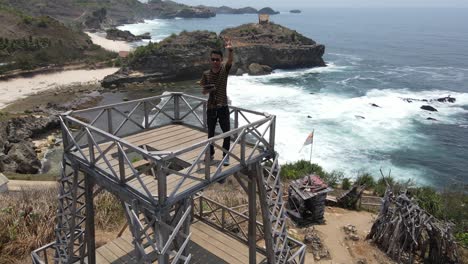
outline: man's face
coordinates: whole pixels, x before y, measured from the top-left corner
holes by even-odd
[[[211,62],[212,68],[217,69],[220,67],[223,59],[219,54],[211,54]]]

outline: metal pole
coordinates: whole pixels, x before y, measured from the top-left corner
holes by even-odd
[[[95,245],[94,212],[93,196],[93,192],[94,182],[90,175],[86,173],[85,178],[85,190],[86,212],[86,228],[85,233],[87,248],[87,259],[89,264],[96,264]]]
[[[273,247],[274,247],[272,231],[270,218],[270,214],[267,201],[266,188],[265,190],[264,180],[263,169],[260,163],[255,163],[255,173],[258,186],[259,194],[259,199],[261,207],[263,223],[264,235],[265,244],[266,248],[266,253],[268,263],[275,263],[274,251]]]
[[[276,116],[272,116],[272,121],[270,127],[270,143],[272,152],[274,153],[275,146],[275,142],[276,126]]]
[[[112,108],[108,108],[107,110],[107,114],[108,132],[111,134],[113,134],[112,117]]]
[[[149,128],[149,117],[148,104],[145,100],[143,103],[144,113],[144,121],[145,119],[144,127],[145,129]]]
[[[249,201],[249,212],[248,233],[249,256],[249,264],[256,264],[256,182],[255,175],[250,170],[249,174],[248,191],[249,191],[248,195]]]
[[[310,151],[310,156],[309,163],[311,163],[312,155],[313,143],[315,135],[314,130],[312,132],[312,139]]]
[[[179,106],[180,100],[180,95],[178,94],[174,94],[174,116],[175,122],[180,122],[180,104]]]

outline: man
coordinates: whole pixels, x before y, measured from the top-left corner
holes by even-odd
[[[233,47],[230,39],[225,38],[225,47],[228,52],[228,58],[225,64],[223,64],[223,53],[218,50],[213,50],[210,55],[211,65],[211,69],[204,72],[201,79],[200,84],[203,88],[202,94],[209,94],[209,97],[207,105],[207,114],[208,138],[214,137],[216,124],[219,121],[220,126],[223,133],[230,130],[230,124],[227,91],[227,81],[233,60]],[[230,148],[230,136],[223,139],[223,147],[226,151],[223,152],[223,158],[225,157]],[[215,150],[212,144],[210,147],[210,160],[214,159]],[[229,155],[224,161],[223,166],[229,166]]]

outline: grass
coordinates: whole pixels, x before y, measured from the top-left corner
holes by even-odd
[[[32,250],[54,240],[54,223],[56,208],[56,201],[57,193],[55,189],[48,189],[46,190],[31,190],[18,193],[0,195],[0,221],[3,225],[0,229],[0,263],[13,263],[29,255]]]
[[[0,263],[16,263],[24,259],[29,256],[31,251],[55,240],[55,235],[54,231],[57,206],[57,197],[58,193],[56,188],[39,190],[26,190],[4,194],[0,194],[0,223],[2,223],[0,230]],[[123,212],[119,202],[114,196],[107,192],[102,192],[95,197],[95,219],[96,231],[108,231],[115,230],[122,226],[125,220]]]

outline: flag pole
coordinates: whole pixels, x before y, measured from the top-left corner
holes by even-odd
[[[311,145],[310,152],[310,156],[309,163],[311,163],[312,155],[313,143],[315,135],[314,130],[313,128],[312,135],[313,135]]]

